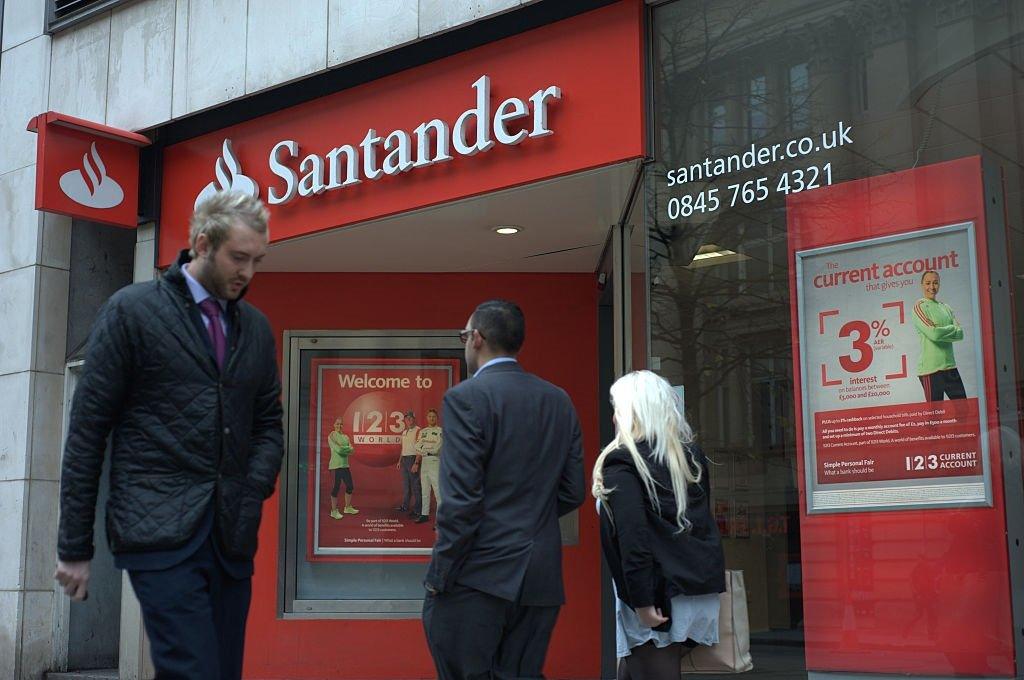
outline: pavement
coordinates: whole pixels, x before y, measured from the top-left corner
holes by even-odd
[[[754,670],[739,676],[744,680],[806,680],[808,674],[804,669],[804,649],[802,645],[788,643],[780,640],[778,644],[767,644],[754,642],[750,648],[754,663]],[[104,670],[81,671],[62,673],[49,673],[45,676],[47,680],[118,680],[117,669]]]

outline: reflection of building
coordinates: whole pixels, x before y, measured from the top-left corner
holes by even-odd
[[[657,161],[648,177],[646,200],[649,223],[651,361],[675,384],[686,385],[687,412],[707,451],[730,463],[712,472],[716,497],[732,504],[750,503],[751,538],[727,539],[727,564],[746,570],[752,631],[801,627],[800,601],[782,595],[802,587],[795,413],[789,261],[785,189],[793,191],[795,173],[828,168],[833,184],[977,154],[993,159],[1003,173],[1009,225],[1021,222],[1022,131],[1014,113],[1020,100],[1018,75],[1024,63],[1020,31],[1024,17],[1013,4],[995,1],[926,3],[876,0],[699,3],[681,0],[657,7],[654,24],[654,91]],[[683,169],[711,160],[806,138],[814,142],[812,152],[673,186]],[[869,562],[884,551],[896,549],[901,539],[865,531],[849,536],[851,554]],[[766,196],[744,201],[741,188],[765,178]],[[757,541],[758,525],[779,528],[778,513],[790,516],[785,537],[769,531]],[[860,563],[859,587],[872,591],[875,570]],[[1021,246],[1021,231],[1013,225],[1006,233],[1011,249]],[[738,479],[736,461],[751,469],[749,481]],[[845,127],[853,143],[834,134]],[[713,190],[723,206],[711,208]]]

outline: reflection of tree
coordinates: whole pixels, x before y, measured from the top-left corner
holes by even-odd
[[[688,389],[687,408],[699,425],[709,397],[728,384],[742,391],[733,396],[752,409],[752,382],[760,376],[792,380],[785,196],[774,189],[780,175],[830,163],[834,181],[893,171],[892,159],[912,159],[912,149],[902,140],[894,147],[892,137],[900,122],[886,122],[857,137],[857,144],[814,153],[668,189],[665,171],[709,159],[744,153],[753,144],[766,147],[833,130],[840,119],[850,124],[858,120],[864,58],[875,41],[887,44],[906,35],[912,5],[900,0],[848,0],[824,6],[804,0],[695,0],[665,6],[656,22],[655,94],[658,154],[646,194],[651,248],[651,333],[668,375],[675,373]],[[665,214],[668,196],[695,196],[714,186],[725,205],[715,212],[672,220]],[[760,178],[766,178],[773,187],[769,198],[746,206],[729,207],[729,186]],[[742,263],[695,267],[694,254],[709,244],[741,254]],[[794,72],[802,78],[795,87]]]
[[[791,379],[788,265],[785,255],[786,229],[798,243],[805,224],[788,222],[781,194],[742,209],[725,206],[712,214],[669,220],[665,214],[668,196],[693,196],[715,185],[725,195],[727,185],[830,162],[835,183],[982,152],[1003,166],[1011,216],[1019,216],[1023,181],[1020,134],[995,112],[1017,100],[1024,50],[1019,13],[1012,3],[892,0],[840,0],[828,3],[797,0],[682,0],[656,9],[653,70],[658,162],[652,166],[646,193],[650,245],[652,354],[662,357],[664,374],[687,387],[687,407],[699,427],[706,423],[715,394],[728,389],[737,405],[753,408],[754,381],[760,377]],[[831,130],[840,119],[855,128],[854,145],[704,181],[667,188],[665,170],[741,152],[752,144],[769,145]],[[745,261],[695,268],[692,257],[708,244],[741,253]],[[806,77],[796,98],[790,89],[794,64]],[[935,48],[936,30],[960,37]],[[1020,220],[1010,218],[1010,239],[1018,239]],[[736,429],[747,430],[745,412]],[[794,107],[807,109],[795,116]]]
[[[751,376],[770,374],[789,364],[790,348],[786,268],[783,262],[765,263],[761,274],[740,277],[737,264],[691,268],[681,263],[675,253],[682,251],[692,254],[697,248],[686,242],[694,240],[656,229],[650,233],[652,251],[664,253],[666,257],[656,256],[652,267],[651,306],[651,337],[663,359],[663,370],[671,375],[678,369],[682,384],[687,385],[687,407],[695,423],[703,422],[701,411],[709,396],[739,376],[750,376],[735,382],[744,393],[737,395],[746,404],[751,403]],[[721,239],[714,242],[724,248],[740,248],[736,243]]]
[[[707,220],[690,222],[685,226],[655,218],[649,230],[651,257],[651,337],[663,359],[662,371],[687,386],[687,408],[694,423],[703,424],[702,409],[708,397],[732,381],[743,391],[738,400],[751,404],[751,380],[733,380],[746,372],[769,374],[773,359],[787,359],[789,351],[785,267],[772,269],[769,262],[747,268],[741,282],[739,264],[699,267],[689,266],[701,246],[710,243],[739,252],[748,232],[769,237],[763,241],[771,248],[772,211],[721,210]],[[655,62],[661,158],[675,159],[695,158],[711,152],[706,109],[709,102],[742,98],[742,93],[731,93],[722,85],[732,79],[727,72],[736,70],[734,37],[755,19],[764,2],[723,3],[705,0],[688,4],[669,21],[659,22],[659,55]],[[662,182],[657,178],[647,184],[646,200],[649,214],[660,217],[658,187]],[[757,102],[768,110],[781,106],[781,102]],[[732,138],[737,138],[737,126],[727,124]],[[705,182],[692,188],[693,193],[708,187]],[[768,134],[784,124],[776,121]]]
[[[644,205],[648,224],[651,355],[661,358],[661,372],[675,384],[684,384],[688,414],[713,455],[765,464],[751,469],[757,480],[748,489],[726,483],[716,493],[789,513],[789,544],[773,547],[791,562],[799,562],[795,445],[791,334],[788,242],[807,243],[803,236],[834,203],[807,201],[787,215],[784,196],[778,195],[742,208],[725,205],[714,213],[669,219],[666,208],[668,197],[694,196],[715,185],[723,194],[727,185],[830,162],[834,184],[978,154],[998,166],[1007,219],[1007,240],[1012,264],[1019,265],[1024,246],[1024,137],[1021,133],[1021,74],[1024,70],[1024,12],[1021,4],[986,0],[831,0],[681,0],[655,9],[654,86],[656,162],[649,168]],[[830,130],[841,120],[854,128],[853,145],[718,178],[668,187],[666,171],[741,152],[751,144],[770,145]],[[763,551],[734,545],[731,559],[753,570],[772,561],[771,543]],[[747,259],[725,263],[693,262],[700,248],[712,245]],[[785,88],[795,73],[806,76],[796,98]],[[1024,291],[1020,266],[1009,278],[1015,293]],[[732,413],[722,428],[716,413],[725,403]],[[1024,328],[1024,306],[1016,305],[1015,329]],[[881,180],[876,194],[893,201]],[[1024,332],[1016,333],[1016,347],[1024,347]],[[833,214],[824,221],[842,224]],[[767,451],[776,442],[783,450]]]

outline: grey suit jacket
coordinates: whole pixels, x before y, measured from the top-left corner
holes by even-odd
[[[565,391],[523,370],[518,363],[496,363],[449,390],[443,399],[442,420],[445,439],[440,458],[441,503],[437,515],[437,538],[425,583],[442,593],[456,583],[526,606],[550,606],[564,603],[561,563],[562,547],[558,518],[582,504],[585,490],[580,430],[576,412]]]

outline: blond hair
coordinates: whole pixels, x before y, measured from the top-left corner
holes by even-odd
[[[656,485],[646,460],[637,447],[637,442],[646,442],[654,460],[668,468],[676,504],[676,524],[682,532],[691,526],[685,516],[689,484],[700,482],[702,470],[686,455],[686,446],[694,440],[693,432],[683,415],[679,398],[667,381],[651,372],[645,370],[632,372],[621,377],[612,386],[610,390],[616,425],[616,436],[600,453],[594,467],[592,491],[593,496],[603,502],[606,509],[608,496],[614,489],[604,488],[603,465],[609,454],[621,448],[627,451],[638,472],[653,508],[659,509]]]
[[[216,251],[226,240],[232,226],[239,222],[261,234],[268,234],[269,212],[261,200],[244,193],[233,191],[222,191],[212,195],[197,206],[190,220],[189,229],[190,257],[196,257],[195,246],[199,234],[205,234],[210,243],[212,250]]]

